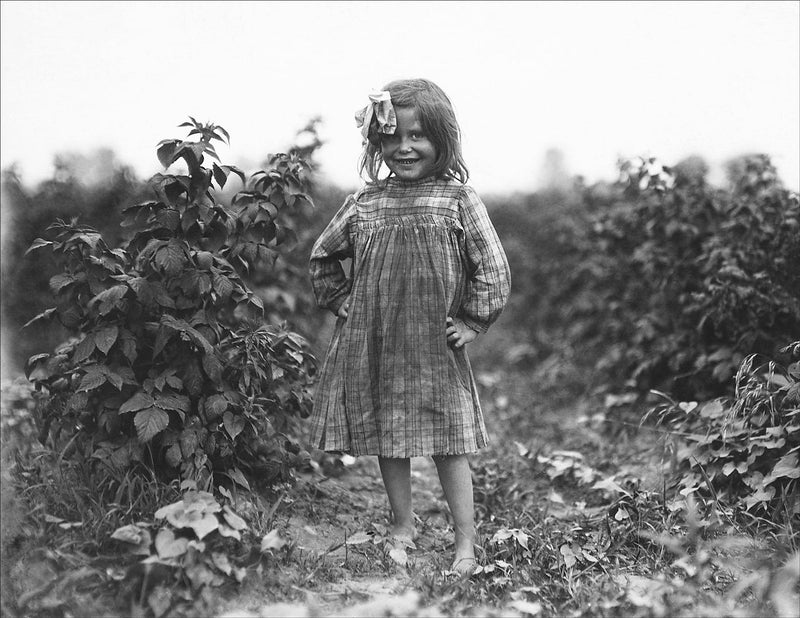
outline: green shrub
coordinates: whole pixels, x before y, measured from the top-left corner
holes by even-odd
[[[608,259],[598,299],[616,309],[603,339],[613,342],[614,363],[632,377],[640,388],[663,387],[682,396],[699,398],[724,394],[740,361],[750,353],[774,355],[781,344],[795,335],[800,319],[800,207],[796,196],[782,188],[767,157],[749,157],[741,163],[747,173],[736,178],[730,191],[714,190],[698,175],[674,173],[650,160],[623,164],[624,196],[597,220],[594,230],[599,247]]]
[[[736,375],[735,397],[714,399],[704,403],[675,401],[665,396],[666,401],[651,410],[660,425],[668,427],[677,444],[675,451],[675,484],[682,496],[696,495],[715,502],[724,510],[728,508],[752,521],[773,528],[788,525],[790,531],[800,520],[800,367],[800,362],[783,365],[770,360],[760,364],[758,355],[748,355],[741,364]],[[782,350],[800,357],[800,340]]]
[[[35,256],[26,256],[25,252],[36,237],[55,220],[77,217],[96,228],[110,244],[117,245],[122,241],[125,230],[119,226],[122,209],[144,198],[145,187],[127,167],[118,163],[108,151],[99,151],[94,157],[83,161],[77,156],[57,156],[53,178],[41,182],[34,188],[27,188],[13,168],[2,171],[4,225],[10,233],[4,235],[0,267],[3,285],[2,304],[2,321],[5,358],[4,374],[8,376],[21,371],[27,358],[38,352],[50,349],[67,336],[67,331],[57,323],[41,323],[36,329],[20,330],[30,317],[50,306],[49,279],[59,271],[53,255],[42,252]],[[107,170],[108,176],[103,181],[87,182],[79,175],[87,165]]]
[[[707,184],[705,163],[693,157],[667,169],[652,158],[620,162],[620,181],[612,185],[601,183],[586,187],[577,181],[571,189],[488,201],[497,230],[509,255],[515,291],[508,309],[510,320],[528,331],[527,357],[538,362],[559,357],[583,369],[586,385],[613,390],[627,387],[642,393],[652,388],[670,391],[680,398],[708,398],[729,393],[731,379],[743,357],[754,352],[773,356],[781,345],[795,336],[800,319],[800,205],[796,195],[783,188],[767,156],[750,156],[732,163],[730,189],[717,189]]]
[[[49,395],[40,413],[42,435],[56,444],[66,444],[66,454],[95,464],[117,478],[142,465],[165,479],[195,480],[200,488],[208,489],[214,479],[250,488],[245,473],[267,483],[286,479],[292,466],[302,464],[306,456],[288,435],[294,418],[308,415],[310,403],[309,383],[315,364],[304,339],[283,326],[260,323],[264,303],[244,282],[242,274],[271,267],[279,250],[291,245],[296,236],[284,213],[311,199],[305,192],[305,165],[297,155],[274,155],[269,169],[256,172],[226,208],[218,198],[231,173],[245,180],[244,172],[231,165],[205,164],[206,158],[218,159],[212,142],[228,138],[224,128],[192,121],[184,123],[199,140],[163,140],[156,151],[165,168],[182,159],[188,174],[156,174],[149,183],[153,198],[125,209],[122,224],[134,230],[131,239],[112,249],[95,229],[60,220],[52,226],[54,240],[37,239],[30,249],[51,248],[64,270],[49,281],[57,303],[30,321],[55,319],[76,335],[50,353],[33,356],[26,366],[27,376]]]
[[[512,274],[513,292],[504,316],[527,331],[528,360],[541,361],[553,354],[569,353],[566,347],[576,344],[590,333],[583,330],[589,325],[586,319],[587,303],[591,298],[584,293],[593,274],[587,270],[591,253],[589,237],[592,213],[587,210],[580,186],[571,191],[545,191],[530,195],[519,195],[508,197],[487,196],[486,203],[507,255]]]
[[[190,611],[197,611],[196,598],[208,595],[208,589],[221,586],[229,582],[242,582],[246,574],[246,568],[238,565],[236,558],[249,553],[242,541],[242,535],[249,535],[248,524],[227,504],[222,504],[213,494],[184,487],[182,498],[157,510],[154,515],[155,522],[142,521],[120,527],[111,535],[112,539],[124,545],[133,556],[145,556],[127,568],[124,578],[132,582],[138,572],[144,572],[155,581],[149,585],[146,577],[139,587],[133,585],[131,605],[144,613],[147,606],[155,617],[160,617],[180,604]]]

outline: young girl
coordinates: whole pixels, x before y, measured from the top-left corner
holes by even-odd
[[[369,178],[364,187],[346,201],[314,245],[309,265],[316,302],[339,316],[321,372],[312,417],[312,446],[327,451],[343,451],[355,455],[377,455],[393,516],[392,536],[397,543],[413,546],[414,530],[410,478],[410,457],[432,456],[455,524],[455,555],[451,570],[470,574],[476,565],[472,479],[467,455],[487,445],[487,436],[476,386],[465,347],[498,318],[509,295],[510,275],[506,257],[482,201],[466,183],[468,174],[461,152],[460,131],[450,100],[436,84],[424,79],[391,81],[356,117],[365,140],[359,170]],[[353,258],[349,277],[339,260]],[[389,169],[387,178],[378,178],[382,163]]]

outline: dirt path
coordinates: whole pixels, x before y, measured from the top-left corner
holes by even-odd
[[[293,546],[291,559],[283,562],[279,573],[265,574],[265,580],[277,576],[283,583],[268,589],[243,590],[223,616],[440,616],[451,592],[458,599],[458,588],[470,585],[454,575],[445,575],[453,557],[453,535],[449,513],[433,462],[430,458],[412,458],[412,490],[418,536],[415,548],[408,551],[407,566],[398,565],[385,551],[381,535],[389,524],[389,508],[376,457],[361,457],[339,474],[315,472],[301,476],[290,494],[294,501],[280,506],[276,515],[276,525]],[[484,390],[482,401],[494,446],[473,457],[473,467],[477,469],[486,458],[493,459],[508,428],[495,426],[513,409],[532,409],[531,386],[526,378],[505,379],[501,376],[480,375]],[[565,416],[563,411],[548,410],[540,414],[541,430],[536,440],[561,444],[567,434],[575,434],[577,409]],[[550,486],[546,478],[526,480],[528,494],[546,499]],[[521,615],[511,609],[470,607],[471,615],[498,616]],[[363,536],[370,533],[371,540],[353,545],[353,540]],[[491,491],[491,487],[476,487],[476,492]],[[429,590],[436,593],[423,599]]]
[[[222,614],[226,616],[261,616],[402,615],[431,616],[441,614],[432,608],[426,610],[420,607],[420,596],[411,586],[420,576],[440,574],[448,567],[453,549],[449,516],[433,462],[430,458],[412,458],[412,486],[418,536],[414,548],[407,548],[405,567],[389,554],[383,536],[389,522],[389,507],[375,457],[364,457],[357,460],[339,475],[326,477],[318,473],[302,475],[289,498],[290,502],[276,514],[276,521],[285,538],[293,544],[291,565],[281,568],[283,577],[293,592],[286,595],[298,599],[291,602],[266,603],[260,592],[255,590],[241,596]],[[276,593],[275,598],[286,597]]]

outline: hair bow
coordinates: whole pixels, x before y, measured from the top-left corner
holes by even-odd
[[[377,132],[387,134],[394,134],[397,124],[395,111],[392,104],[389,91],[380,91],[369,94],[370,104],[355,113],[356,126],[360,128],[364,140],[369,140],[369,131],[373,118],[377,121]]]

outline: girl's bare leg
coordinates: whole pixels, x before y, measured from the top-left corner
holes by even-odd
[[[410,470],[410,458],[388,458],[378,457],[380,468],[393,516],[393,523],[391,535],[413,540],[414,532],[412,509]]]
[[[473,488],[470,468],[467,455],[450,455],[433,458],[436,465],[441,484],[454,521],[455,533],[455,557],[452,569],[463,572],[470,572],[475,566],[474,542],[475,538]]]

